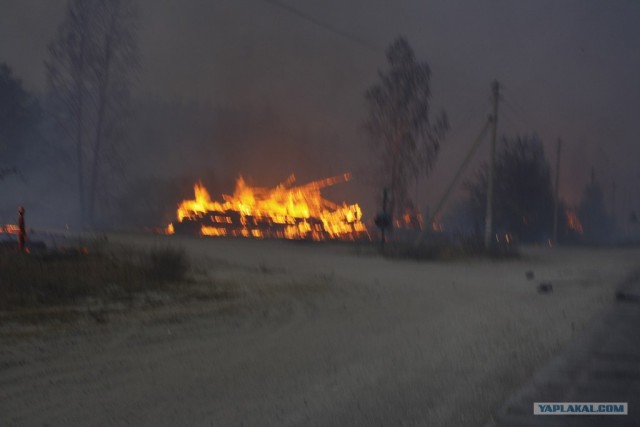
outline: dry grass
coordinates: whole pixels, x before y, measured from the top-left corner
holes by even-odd
[[[160,282],[174,282],[183,281],[190,267],[190,262],[184,250],[171,247],[165,247],[150,251],[147,255],[147,266],[150,277]]]
[[[77,250],[73,251],[60,251],[29,255],[9,250],[0,251],[0,310],[38,306],[52,306],[71,303],[87,297],[112,297],[116,295],[129,295],[136,292],[157,289],[185,282],[190,268],[189,260],[183,250],[172,248],[158,248],[143,252],[129,248],[95,247],[86,252]]]
[[[460,238],[454,239],[444,236],[435,235],[430,235],[417,246],[412,242],[395,242],[389,245],[385,251],[385,255],[394,258],[404,258],[421,260],[455,261],[455,260],[480,257],[485,257],[497,259],[519,258],[519,247],[515,244],[506,244],[503,242],[499,244],[494,244],[491,249],[487,251],[484,247],[483,243],[480,239],[472,238]]]

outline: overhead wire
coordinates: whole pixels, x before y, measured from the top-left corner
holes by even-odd
[[[261,0],[262,2],[273,6],[292,15],[302,19],[316,26],[352,42],[373,52],[379,53],[383,53],[384,49],[374,43],[359,36],[341,29],[331,24],[325,22],[284,2],[277,0]],[[479,141],[486,130],[486,124],[480,136],[472,145],[471,154],[464,161],[460,171],[455,175],[453,188],[459,179],[462,172],[479,145]],[[470,121],[471,112],[467,111],[466,117],[461,121],[467,126]],[[450,188],[447,192],[448,194],[451,190]]]
[[[529,128],[528,131],[533,131],[537,128],[534,126],[534,122],[529,114],[526,114],[525,110],[521,106],[516,100],[511,91],[503,86],[503,92],[502,103],[513,113],[517,120],[521,122],[521,124]]]
[[[452,181],[451,181],[446,189],[445,193],[438,202],[434,211],[429,220],[431,222],[437,219],[459,181],[465,172],[469,164],[479,147],[482,143],[487,132],[492,124],[492,119],[487,119],[483,127],[476,138],[469,148],[463,161],[456,172]],[[414,243],[417,247],[421,242],[425,234],[424,229],[419,234]]]
[[[507,111],[503,109],[503,110],[500,115],[500,119],[503,119],[509,123],[516,128],[527,127],[527,125],[521,118],[510,111]]]
[[[266,3],[276,7],[290,14],[298,17],[323,29],[350,41],[376,53],[384,53],[384,49],[374,43],[359,36],[341,29],[331,24],[324,22],[317,18],[287,4],[278,0],[260,0],[264,3]]]

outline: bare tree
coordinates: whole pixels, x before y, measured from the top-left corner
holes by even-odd
[[[74,148],[79,207],[83,222],[94,225],[96,218],[96,205],[99,194],[104,194],[110,177],[114,169],[110,159],[117,157],[118,143],[122,141],[125,121],[130,103],[130,88],[138,67],[138,53],[136,39],[138,16],[135,4],[129,0],[69,0],[66,15],[49,47],[49,59],[45,61],[51,111],[65,133],[65,138]]]
[[[408,185],[421,173],[427,174],[431,169],[438,153],[440,145],[448,128],[448,121],[445,113],[441,112],[433,123],[430,117],[430,81],[431,73],[427,62],[418,62],[411,47],[405,38],[400,37],[389,46],[386,54],[389,70],[379,72],[380,81],[368,89],[366,96],[369,113],[365,126],[373,146],[377,149],[381,162],[383,185],[391,190],[391,199],[389,211],[391,215],[403,212],[408,203]]]

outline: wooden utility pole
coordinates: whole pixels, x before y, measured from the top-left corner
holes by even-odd
[[[493,217],[494,180],[495,170],[495,162],[496,140],[497,134],[498,112],[500,84],[497,80],[492,83],[493,100],[494,104],[492,119],[493,123],[489,170],[487,196],[487,201],[485,222],[484,246],[488,251],[490,248],[492,235]]]
[[[553,240],[554,244],[557,244],[558,220],[559,198],[559,185],[560,169],[561,147],[562,143],[561,139],[558,139],[557,148],[556,168],[555,177],[555,190],[553,220]]]
[[[20,206],[18,210],[18,225],[19,229],[18,238],[18,252],[25,252],[25,246],[26,230],[24,216],[25,211],[24,207]]]
[[[456,174],[443,195],[436,205],[434,211],[428,219],[427,225],[428,229],[432,229],[432,225],[438,218],[442,209],[443,209],[456,186],[459,180],[462,176],[478,148],[484,140],[484,136],[492,125],[493,119],[489,117],[477,138],[472,145]],[[422,230],[419,234],[414,244],[417,247],[421,242],[425,234],[425,230]]]

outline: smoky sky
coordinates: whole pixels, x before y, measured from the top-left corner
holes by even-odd
[[[366,112],[363,95],[385,65],[384,48],[399,35],[406,36],[418,56],[432,67],[433,113],[443,108],[449,116],[452,127],[431,177],[417,184],[416,197],[419,205],[435,205],[490,112],[490,83],[496,78],[503,85],[498,134],[510,136],[535,132],[543,139],[549,161],[554,166],[556,139],[563,138],[561,196],[570,203],[577,203],[593,166],[606,191],[616,181],[618,213],[640,208],[640,121],[637,117],[640,109],[640,1],[563,0],[509,1],[503,0],[469,1],[441,0],[282,1],[327,26],[322,27],[267,0],[200,1],[141,0],[141,25],[139,42],[143,63],[135,95],[185,100],[196,99],[223,108],[273,111],[294,129],[290,134],[313,135],[297,145],[290,141],[287,149],[302,153],[291,157],[281,175],[284,179],[295,167],[299,157],[303,177],[311,179],[351,169],[356,183],[348,194],[373,210],[373,187],[364,175],[371,160],[361,128]],[[0,3],[0,60],[8,63],[31,91],[43,91],[46,48],[64,14],[65,0],[5,0]],[[268,144],[251,146],[253,162],[258,165]],[[476,164],[487,156],[489,146],[484,144]],[[352,35],[368,46],[337,33],[333,28]],[[305,174],[312,162],[314,171]]]

